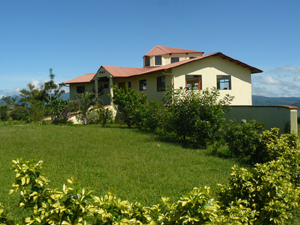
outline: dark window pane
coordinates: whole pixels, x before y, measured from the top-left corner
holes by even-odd
[[[174,57],[172,58],[171,59],[171,63],[179,62],[179,57]]]
[[[166,84],[165,83],[165,76],[160,76],[162,77],[157,77],[157,89],[158,93],[160,91],[165,91]]]
[[[85,91],[85,86],[77,86],[77,93],[84,93]]]
[[[150,66],[150,57],[146,56],[145,59],[145,64],[146,68],[148,66]]]
[[[147,84],[146,80],[141,80],[139,81],[140,87],[140,91],[144,91],[147,90]]]
[[[155,56],[155,65],[162,65],[162,56]]]

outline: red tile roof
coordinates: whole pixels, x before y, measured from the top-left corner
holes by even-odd
[[[191,50],[178,48],[162,46],[158,45],[157,45],[147,53],[143,56],[153,56],[169,54],[192,53],[199,53],[203,54],[205,52]]]
[[[64,84],[79,83],[87,83],[91,82],[96,74],[97,73],[89,73],[91,74],[86,74],[73,79],[66,82],[64,82]]]
[[[170,64],[161,66],[154,67],[138,68],[126,67],[106,66],[101,66],[102,69],[102,67],[108,71],[113,77],[129,77],[147,74],[149,73],[171,69],[176,67],[196,61],[204,59],[209,57],[213,57],[218,56],[222,58],[230,61],[249,69],[252,73],[258,73],[263,72],[263,71],[257,68],[251,66],[238,60],[232,58],[220,52],[216,52],[218,53],[213,53],[191,59],[185,60]]]

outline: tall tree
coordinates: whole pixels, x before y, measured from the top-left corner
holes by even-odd
[[[50,74],[49,77],[50,77],[50,81],[45,82],[44,86],[47,100],[51,106],[51,102],[56,99],[60,97],[61,95],[62,94],[66,92],[62,89],[63,85],[58,85],[54,82],[54,78],[55,76],[52,72],[52,68],[49,69]]]

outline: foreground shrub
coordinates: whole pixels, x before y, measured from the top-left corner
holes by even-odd
[[[228,95],[227,95],[220,99],[220,91],[213,87],[211,90],[207,89],[201,91],[187,90],[182,88],[174,91],[172,88],[166,95],[165,100],[169,107],[171,115],[169,123],[170,123],[171,129],[180,138],[184,140],[189,139],[191,142],[204,148],[211,142],[220,139],[220,138],[225,120],[223,116],[229,109],[229,105],[234,98]]]
[[[90,224],[94,225],[99,224],[253,224],[255,217],[258,213],[247,206],[248,203],[242,200],[235,201],[229,204],[229,207],[221,209],[217,201],[212,198],[212,193],[211,189],[207,187],[201,188],[194,188],[191,192],[181,197],[176,203],[170,203],[169,198],[163,198],[161,203],[150,207],[146,207],[137,202],[131,203],[117,198],[115,189],[110,189],[107,195],[98,197],[92,194],[92,190],[80,187],[73,178],[67,180],[68,185],[63,185],[62,191],[55,189],[50,189],[46,187],[49,181],[42,173],[42,161],[31,160],[25,161],[19,159],[13,161],[12,169],[16,172],[15,181],[12,186],[14,187],[9,193],[19,192],[20,196],[19,206],[25,209],[29,213],[27,217],[22,220],[24,224],[29,225],[45,224],[77,225]],[[0,204],[0,222],[6,224],[15,224],[12,220],[7,219]]]
[[[229,126],[224,138],[228,146],[229,151],[232,156],[236,158],[243,163],[248,164],[253,166],[257,163],[264,163],[273,160],[275,160],[279,157],[286,151],[290,149],[296,149],[298,146],[298,137],[295,133],[289,134],[283,134],[279,137],[279,128],[272,128],[271,130],[267,130],[260,134],[261,129],[264,127],[260,124],[254,121],[249,121],[248,123],[238,124]]]
[[[261,150],[260,132],[264,125],[260,124],[253,120],[246,123],[238,124],[233,124],[233,120],[229,126],[224,137],[227,144],[231,156],[236,158],[243,163],[253,165],[261,162],[261,154],[260,150]]]
[[[269,132],[269,130],[264,131],[261,136],[261,149],[258,150],[261,151],[261,157],[263,162],[274,160],[283,155],[285,152],[298,147],[298,137],[295,133],[289,134],[282,134],[279,138],[279,128],[272,128]]]
[[[285,221],[293,217],[293,213],[298,207],[300,189],[294,186],[291,181],[291,170],[286,165],[287,161],[283,159],[278,159],[277,161],[273,161],[262,164],[257,164],[253,170],[249,170],[235,166],[231,175],[229,183],[225,185],[220,185],[221,189],[219,193],[219,198],[223,207],[229,208],[231,203],[239,199],[240,199],[253,211],[257,212],[255,224],[284,224]]]

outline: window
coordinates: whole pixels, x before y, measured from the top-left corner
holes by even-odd
[[[77,93],[84,93],[85,91],[85,86],[77,86]]]
[[[150,57],[146,56],[145,59],[145,67],[150,66]]]
[[[189,59],[192,59],[196,57],[194,57],[189,57]]]
[[[140,87],[140,91],[144,91],[147,90],[147,84],[146,80],[140,80],[139,83]]]
[[[171,63],[179,62],[179,57],[172,57],[171,59]]]
[[[222,90],[231,90],[231,76],[229,76],[217,75],[217,89]]]
[[[165,85],[166,87],[165,82],[165,76],[159,76],[161,77],[157,77],[157,89],[158,93],[160,91],[165,91]]]
[[[162,56],[155,56],[155,65],[162,65]]]
[[[124,82],[120,82],[119,84],[119,88],[123,88],[124,89],[125,88],[125,84],[127,83]]]
[[[131,82],[128,82],[128,88],[131,88]]]
[[[186,75],[186,86],[187,90],[202,90],[202,79],[201,75]]]

